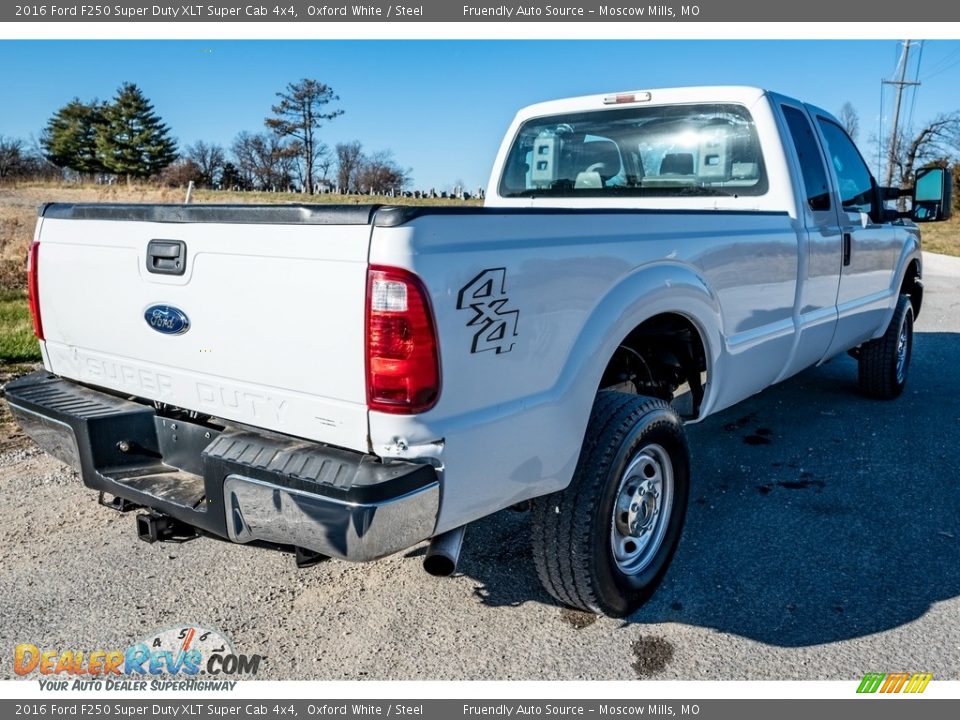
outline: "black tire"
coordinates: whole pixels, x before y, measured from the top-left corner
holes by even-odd
[[[891,321],[884,335],[861,346],[858,357],[859,390],[867,396],[879,399],[894,399],[902,393],[906,383],[912,353],[913,339],[913,309],[908,295],[900,295]]]
[[[676,412],[663,400],[605,391],[597,395],[573,480],[566,489],[532,501],[533,554],[539,577],[547,591],[561,603],[584,611],[618,617],[629,615],[650,597],[661,581],[677,547],[685,518],[689,488],[689,455],[682,423]],[[632,481],[634,497],[639,490],[631,478],[644,482],[642,474],[623,476],[629,468],[642,468],[645,473],[650,456],[662,461],[667,456],[672,467],[661,472],[664,478],[671,474],[672,502],[655,510],[650,532],[652,540],[647,542],[648,564],[642,564],[642,556],[633,572],[625,573],[614,554],[614,542],[629,544],[630,538],[615,534],[618,526],[613,509],[618,507],[618,517],[627,522],[618,500],[628,497]],[[666,480],[662,481],[662,497],[667,499]],[[651,542],[659,537],[655,550]]]

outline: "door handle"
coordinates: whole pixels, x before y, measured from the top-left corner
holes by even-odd
[[[843,240],[843,266],[849,266],[851,261],[852,243],[852,236],[850,232],[845,232],[842,234]]]
[[[183,275],[186,267],[186,247],[184,241],[172,240],[152,240],[148,243],[146,263],[148,272],[157,274],[178,275]]]

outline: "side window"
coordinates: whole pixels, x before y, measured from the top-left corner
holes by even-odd
[[[821,152],[811,124],[803,112],[793,107],[781,106],[799,159],[808,204],[811,210],[818,211],[829,210],[831,206],[829,186]]]
[[[826,141],[828,153],[838,178],[840,198],[844,209],[863,212],[872,215],[874,214],[874,189],[870,172],[853,142],[840,126],[824,118],[817,118]]]

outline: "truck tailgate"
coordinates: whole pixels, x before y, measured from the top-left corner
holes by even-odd
[[[57,375],[217,417],[361,451],[368,449],[364,367],[364,324],[367,260],[371,226],[354,212],[322,222],[266,222],[222,221],[227,215],[197,215],[202,221],[166,221],[156,212],[127,220],[119,210],[114,214],[53,212],[41,219],[38,262],[39,292],[47,368]],[[155,273],[148,269],[148,244],[155,240],[183,242],[183,275]],[[179,310],[190,322],[187,330],[177,335],[158,331],[146,317],[155,305]]]

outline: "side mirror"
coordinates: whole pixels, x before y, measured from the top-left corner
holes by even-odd
[[[915,184],[912,194],[912,219],[916,222],[930,222],[943,221],[950,218],[952,207],[952,173],[947,169],[939,167],[929,167],[917,171]]]

